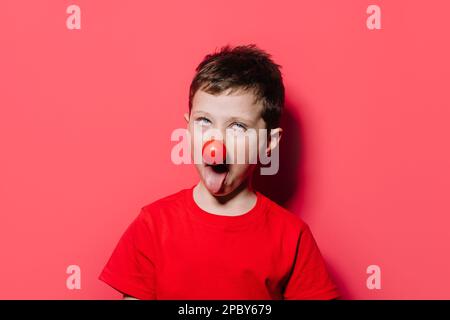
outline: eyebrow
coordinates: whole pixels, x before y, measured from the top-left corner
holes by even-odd
[[[253,121],[249,119],[238,117],[231,117],[229,120],[229,122],[237,121],[242,122],[248,125],[252,125],[253,123]]]
[[[193,115],[200,113],[200,114],[204,114],[210,117],[212,117],[211,114],[207,113],[209,112],[203,111],[199,110],[201,111],[195,111],[194,110]]]

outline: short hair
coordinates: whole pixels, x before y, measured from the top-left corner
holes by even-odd
[[[197,66],[195,75],[190,85],[189,100],[189,112],[191,111],[193,99],[196,92],[200,90],[216,95],[230,89],[230,93],[236,91],[242,90],[252,92],[255,96],[255,103],[262,101],[263,109],[261,115],[265,122],[268,130],[279,126],[285,99],[285,91],[281,72],[280,71],[281,66],[277,64],[271,59],[271,55],[260,49],[254,44],[238,46],[233,48],[228,45],[221,48],[219,52],[206,55],[202,62]]]

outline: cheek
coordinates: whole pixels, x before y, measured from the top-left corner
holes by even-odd
[[[205,130],[200,127],[190,124],[189,126],[190,142],[191,154],[193,158],[194,156],[194,150],[197,152],[201,153],[202,148],[203,136]]]
[[[255,136],[251,137],[247,136],[236,136],[234,140],[236,148],[234,151],[236,152],[236,159],[242,159],[241,157],[245,156],[245,163],[249,164],[256,163],[257,159],[258,149],[259,149],[258,144],[258,138]],[[237,157],[239,153],[240,157]],[[238,162],[241,163],[243,162]]]
[[[268,143],[267,135],[262,135],[258,137],[258,150],[259,154],[261,154],[265,153],[266,148],[268,147],[267,143]]]
[[[232,177],[237,180],[243,179],[245,178],[251,173],[252,169],[255,165],[245,164],[233,164],[230,171]]]

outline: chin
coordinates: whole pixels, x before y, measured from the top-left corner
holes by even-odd
[[[219,190],[216,192],[208,187],[205,183],[204,181],[205,188],[209,191],[209,193],[215,196],[225,196],[232,192],[229,187],[225,186],[224,186]]]
[[[219,191],[214,193],[213,191],[209,190],[210,193],[215,196],[221,197],[225,196],[230,192]]]
[[[207,186],[207,185],[203,179],[203,183],[205,187],[211,195],[218,196],[226,196],[233,192],[236,189],[234,188],[233,188],[229,185],[224,184],[220,189],[216,192]]]

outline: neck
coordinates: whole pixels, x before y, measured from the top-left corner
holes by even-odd
[[[201,181],[194,187],[193,194],[194,200],[200,208],[208,212],[220,215],[236,216],[239,215],[244,214],[254,207],[256,203],[257,197],[255,192],[251,185],[251,181],[245,181],[237,188],[228,194],[227,195],[219,196],[212,195],[207,189]]]

